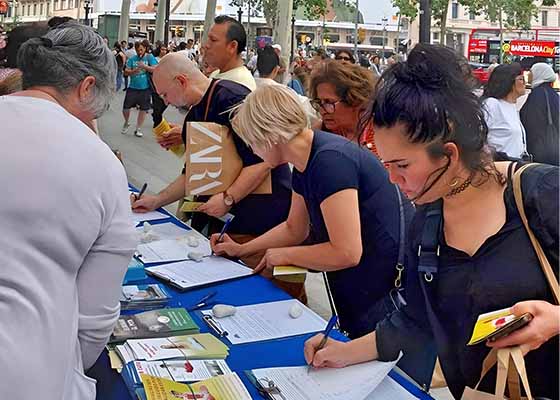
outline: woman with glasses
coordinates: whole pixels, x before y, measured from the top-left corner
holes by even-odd
[[[505,153],[510,157],[524,160],[527,156],[526,135],[516,104],[518,98],[525,94],[525,82],[522,69],[519,63],[501,65],[495,68],[492,73],[483,94],[484,100],[485,119],[488,126],[488,144],[497,152]]]
[[[355,59],[351,52],[347,50],[341,49],[342,50],[338,50],[335,54],[335,60],[339,61],[343,63],[355,64]]]
[[[390,184],[386,170],[372,153],[341,137],[324,132],[311,130],[304,110],[296,94],[286,86],[262,86],[248,96],[232,121],[235,132],[266,162],[273,166],[289,163],[294,166],[292,181],[292,202],[287,220],[264,234],[247,243],[238,244],[225,234],[221,243],[216,235],[211,238],[212,247],[216,254],[225,254],[237,258],[267,250],[256,271],[271,277],[273,266],[295,265],[327,273],[328,281],[340,320],[340,326],[353,338],[374,328],[377,322],[394,309],[389,294],[394,285],[399,248],[401,215],[397,188]],[[403,196],[403,226],[408,221],[413,211],[411,204]]]
[[[330,61],[318,66],[311,76],[310,89],[311,105],[320,113],[322,120],[321,130],[337,134],[366,147],[376,154],[372,124],[368,122],[362,130],[361,127],[360,118],[365,110],[377,79],[373,76],[372,72],[357,65]]]

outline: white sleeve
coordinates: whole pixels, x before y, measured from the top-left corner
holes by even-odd
[[[484,101],[483,110],[484,108],[485,119],[488,126],[488,136],[487,140],[489,145],[498,151],[504,151],[506,144],[511,137],[512,132],[509,124],[506,120],[503,112],[498,101],[493,98],[489,98]]]
[[[136,247],[136,237],[130,218],[130,206],[124,171],[120,171],[120,179],[115,180],[123,187],[117,187],[109,201],[114,204],[104,205],[107,212],[103,230],[92,246],[81,265],[77,278],[77,285],[79,304],[78,338],[81,348],[84,370],[93,365],[106,344],[120,313],[120,305],[119,300],[124,273]]]

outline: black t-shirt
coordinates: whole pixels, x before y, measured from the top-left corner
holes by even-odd
[[[386,170],[371,152],[340,136],[320,131],[315,131],[309,161],[303,173],[294,169],[292,179],[293,190],[304,197],[311,223],[311,238],[313,243],[324,243],[329,241],[329,236],[320,207],[321,203],[330,196],[345,189],[357,189],[358,195],[363,253],[358,266],[328,273],[329,282],[340,319],[341,327],[353,337],[366,333],[374,327],[376,322],[367,319],[375,303],[386,295],[393,286],[396,275],[395,267],[397,262],[400,233],[400,216],[397,189],[390,183]],[[406,222],[411,219],[413,212],[412,205],[403,197]]]
[[[291,202],[291,173],[287,164],[274,168],[271,173],[272,194],[264,194],[254,195],[250,194],[236,204],[230,212],[235,216],[228,229],[229,233],[239,233],[257,235],[264,233],[287,219]],[[251,92],[248,88],[232,81],[224,80],[214,80],[200,102],[191,108],[185,119],[182,134],[183,142],[186,142],[186,122],[197,121],[212,122],[226,126],[233,132],[233,140],[244,167],[250,166],[263,162],[242,140],[235,132],[231,126],[229,109],[240,103]],[[215,85],[208,109],[208,114],[205,120],[205,115],[211,86]]]

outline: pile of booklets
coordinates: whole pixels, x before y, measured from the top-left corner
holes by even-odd
[[[121,315],[118,320],[109,343],[123,342],[129,339],[152,338],[166,337],[172,335],[182,335],[196,333],[200,331],[199,327],[184,308],[161,308],[163,309],[154,310],[131,315]]]
[[[141,339],[135,339],[127,340],[124,344],[115,346],[116,352],[125,364],[134,361],[153,361],[179,359],[190,360],[225,359],[229,354],[229,347],[209,333],[197,334],[167,337],[163,338]]]
[[[158,309],[163,307],[168,303],[170,296],[163,285],[157,284],[148,284],[144,285],[129,285],[123,286],[120,300],[121,310],[127,310],[138,309],[145,310]]]

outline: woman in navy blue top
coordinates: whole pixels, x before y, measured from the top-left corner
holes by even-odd
[[[351,337],[356,337],[372,329],[378,321],[391,311],[390,301],[385,301],[397,275],[396,269],[400,231],[400,219],[398,189],[390,183],[385,169],[372,153],[341,137],[321,131],[312,131],[295,94],[288,88],[274,86],[260,88],[248,96],[232,122],[237,134],[266,162],[274,166],[289,163],[294,165],[292,181],[293,188],[291,209],[287,220],[254,240],[245,244],[237,244],[226,236],[222,243],[217,243],[217,236],[211,238],[215,253],[239,257],[266,249],[266,254],[256,270],[270,276],[273,266],[296,265],[318,271],[326,271],[342,329],[348,332]],[[407,221],[413,212],[412,205],[403,196],[404,216]]]

